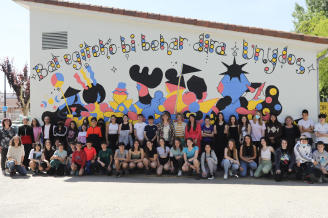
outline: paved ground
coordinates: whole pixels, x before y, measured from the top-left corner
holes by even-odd
[[[230,179],[226,181],[221,178],[210,181],[184,177],[179,178],[170,176],[158,177],[154,176],[134,175],[120,178],[101,176],[69,177],[36,177],[28,176],[24,178],[17,176],[12,178],[0,175],[0,218],[19,218],[28,217],[39,218],[52,217],[112,217],[138,217],[142,218],[155,217],[176,218],[203,217],[278,217],[328,217],[327,207],[328,197],[328,189],[327,184],[317,184],[311,185],[294,181],[277,183],[268,179]]]

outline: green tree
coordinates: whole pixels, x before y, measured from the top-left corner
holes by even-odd
[[[312,35],[319,36],[328,37],[328,0],[306,0],[306,8],[303,7],[296,3],[294,11],[292,15],[294,19],[295,32]],[[328,58],[324,58],[326,59],[321,60],[319,64],[319,81],[320,97],[327,99],[328,97]],[[318,58],[328,52],[324,51],[318,54]]]

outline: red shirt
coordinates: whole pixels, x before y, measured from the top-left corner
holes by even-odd
[[[84,150],[77,151],[77,149],[74,153],[73,151],[72,159],[72,163],[75,163],[81,166],[82,167],[86,166],[85,165],[86,159],[86,154]]]
[[[191,138],[194,140],[197,139],[197,143],[196,144],[199,148],[199,149],[201,148],[200,145],[202,137],[201,132],[201,128],[199,123],[196,123],[196,127],[195,131],[193,127],[192,126],[188,132],[188,125],[186,125],[185,132],[185,137],[186,139]]]
[[[102,135],[101,128],[99,126],[93,127],[90,126],[87,130],[86,137],[87,137],[91,135],[98,135],[98,137],[102,137]]]
[[[96,155],[97,155],[96,151],[94,147],[91,147],[90,150],[87,146],[86,148],[85,146],[84,151],[86,155],[86,161],[88,161],[93,160]]]

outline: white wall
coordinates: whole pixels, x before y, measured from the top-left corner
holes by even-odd
[[[91,46],[98,45],[98,39],[103,40],[105,44],[109,38],[117,47],[117,52],[108,59],[103,55],[92,57],[81,63],[90,65],[95,74],[96,81],[103,86],[106,92],[106,98],[102,103],[108,103],[107,114],[98,110],[98,117],[107,117],[117,110],[115,104],[109,104],[113,99],[113,92],[120,82],[125,82],[128,95],[128,99],[132,99],[132,106],[125,102],[130,111],[131,119],[136,114],[141,112],[136,82],[132,80],[129,74],[130,67],[137,64],[143,67],[149,67],[150,72],[158,66],[163,72],[163,78],[161,83],[155,88],[148,90],[153,98],[155,91],[161,90],[167,100],[169,94],[165,88],[165,71],[170,68],[174,68],[181,73],[182,64],[186,64],[202,70],[201,71],[184,75],[185,83],[194,75],[204,79],[207,87],[207,96],[204,100],[205,103],[193,103],[188,109],[195,113],[199,105],[203,115],[212,112],[217,100],[224,97],[218,92],[217,87],[223,77],[222,73],[228,70],[221,62],[231,65],[234,58],[232,49],[235,45],[238,49],[235,57],[237,64],[247,63],[242,69],[247,72],[246,77],[251,83],[265,83],[259,99],[265,100],[265,89],[272,84],[278,88],[280,95],[278,99],[283,108],[278,119],[283,120],[287,114],[298,119],[303,108],[309,109],[311,118],[316,120],[318,109],[318,86],[316,64],[316,54],[320,45],[298,41],[213,29],[137,18],[64,8],[59,9],[43,6],[39,8],[31,8],[31,76],[31,112],[33,117],[41,117],[42,113],[46,111],[55,112],[59,106],[65,104],[61,92],[54,88],[51,83],[51,77],[56,73],[60,73],[64,76],[63,93],[69,86],[76,89],[83,90],[74,77],[75,72],[86,83],[80,71],[73,68],[73,64],[66,64],[63,56],[80,50],[79,45],[86,43]],[[272,50],[278,48],[278,56],[282,55],[283,47],[288,47],[287,56],[291,54],[295,55],[294,64],[282,63],[278,61],[273,72],[271,70],[273,66],[270,62],[263,64],[261,57],[257,62],[253,59],[247,60],[243,58],[243,40],[247,41],[250,48],[248,52],[252,54],[251,44],[264,49],[266,56],[270,48],[269,56],[272,60]],[[165,41],[171,42],[173,38],[180,36],[189,39],[183,43],[183,50],[173,50],[171,55],[167,55],[167,50],[150,51],[142,51],[141,34],[146,35],[146,41],[160,40],[160,35],[164,36]],[[68,31],[68,49],[50,50],[41,50],[41,38],[42,32],[55,32],[58,31]],[[210,39],[226,43],[225,55],[195,51],[193,47],[202,33],[210,35]],[[48,62],[52,60],[52,54],[59,57],[60,68],[52,72],[43,72],[44,78],[40,79],[34,67],[43,65],[43,69],[48,67]],[[122,53],[120,42],[120,36],[126,37],[126,43],[130,43],[130,34],[135,34],[136,50],[128,53],[128,57]],[[148,107],[144,114],[149,115],[151,111],[162,111],[166,109],[161,102]],[[241,93],[250,102],[247,109],[252,110],[252,105],[256,105],[252,99],[258,90],[257,88],[254,93]],[[236,92],[245,87],[234,84],[227,93]],[[227,116],[233,113],[234,107],[228,105],[224,112]],[[299,75],[300,66],[304,66],[305,72]],[[80,91],[80,98],[83,105],[86,105]],[[298,66],[296,58],[303,58]],[[265,73],[265,67],[270,67],[269,73]],[[90,117],[94,113],[93,109],[89,109]],[[89,78],[89,73],[83,65],[84,70]],[[164,105],[172,105],[173,101]],[[232,84],[227,82],[226,87]],[[239,79],[233,78],[231,82]],[[60,102],[53,101],[57,98]],[[180,105],[179,110],[184,107]]]

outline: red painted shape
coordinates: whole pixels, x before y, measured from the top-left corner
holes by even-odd
[[[140,86],[139,95],[141,97],[148,95],[149,91],[148,92],[148,87],[147,87],[144,85],[140,83],[137,84]]]
[[[224,90],[224,86],[222,82],[220,82],[217,88],[218,92],[222,94],[223,90]]]
[[[255,88],[252,87],[246,84],[247,87],[251,93],[255,92]]]

